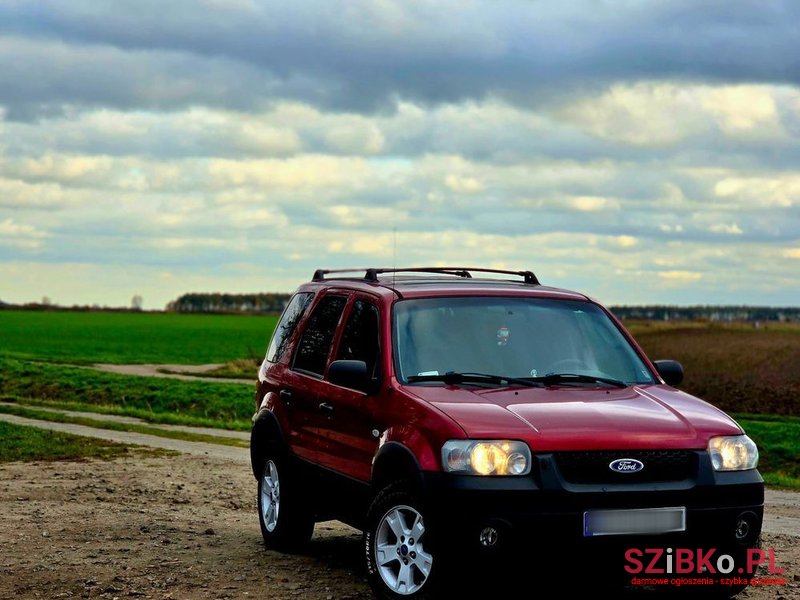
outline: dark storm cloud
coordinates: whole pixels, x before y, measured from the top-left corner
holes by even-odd
[[[255,97],[268,97],[272,92],[271,82],[252,67],[222,58],[206,57],[202,60],[197,56],[172,52],[125,51],[109,46],[73,46],[59,41],[16,37],[0,37],[0,104],[6,106],[9,119],[25,120],[34,117],[58,116],[66,105],[97,108],[107,106],[128,110],[197,105],[222,105],[232,108],[252,107]]]
[[[283,97],[341,110],[372,112],[393,107],[397,97],[427,104],[497,96],[521,105],[549,101],[614,81],[667,78],[711,81],[800,82],[800,2],[743,1],[609,2],[588,0],[566,3],[504,1],[482,2],[258,2],[137,1],[106,3],[52,0],[43,2],[12,2],[0,7],[0,31],[7,36],[0,47],[0,100],[14,116],[51,110],[60,103],[172,109],[200,103],[248,108]]]

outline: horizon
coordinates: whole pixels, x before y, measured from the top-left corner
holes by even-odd
[[[96,303],[67,305],[55,303],[48,298],[47,302],[35,301],[20,303],[9,303],[0,298],[0,310],[35,310],[96,311],[165,312],[183,312],[179,310],[170,310],[169,305],[172,301],[168,302],[164,307],[138,308],[133,307],[131,302],[127,305],[109,305]],[[686,304],[688,305],[656,303],[657,304],[608,304],[604,305],[610,310],[621,309],[641,309],[703,310],[715,309],[726,310],[763,310],[778,311],[782,310],[795,311],[800,311],[800,304],[794,305],[762,305],[740,304]],[[277,314],[281,311],[251,311],[222,310],[218,311],[198,311],[194,314],[216,313],[223,314]],[[230,294],[234,296],[243,296],[265,294],[284,296],[289,299],[294,292],[247,292],[240,294]],[[176,297],[173,301],[177,300],[186,295],[218,295],[229,294],[225,292],[187,292]]]
[[[158,309],[189,290],[294,290],[318,268],[341,268],[359,264],[476,264],[496,268],[533,270],[545,285],[578,290],[608,305],[747,306],[790,307],[800,302],[800,69],[795,23],[800,22],[800,3],[782,0],[773,3],[672,0],[621,5],[582,0],[560,5],[509,0],[427,3],[356,0],[345,9],[319,0],[174,1],[166,5],[151,0],[44,2],[0,5],[0,193],[0,300],[16,304],[50,299],[54,304],[127,306],[138,295],[145,309]]]

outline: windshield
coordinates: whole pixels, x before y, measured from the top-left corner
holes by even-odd
[[[651,373],[622,334],[601,308],[589,302],[538,298],[488,297],[446,297],[404,300],[396,303],[393,315],[393,331],[397,377],[403,382],[448,373],[482,373],[515,378],[541,377],[560,374],[574,374],[613,379],[628,383],[655,383]]]

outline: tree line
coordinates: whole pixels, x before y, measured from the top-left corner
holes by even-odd
[[[702,320],[718,322],[800,322],[800,307],[714,306],[686,306],[651,305],[649,306],[613,306],[609,308],[619,319],[656,320],[688,320],[693,321]]]
[[[165,309],[169,312],[192,313],[274,313],[281,312],[292,295],[284,293],[262,293],[240,294],[216,293],[187,293],[168,303]]]
[[[787,307],[715,305],[681,306],[661,305],[634,306],[610,306],[612,313],[621,320],[702,321],[725,322],[800,322],[800,307]],[[167,312],[192,313],[281,313],[292,295],[287,293],[262,293],[240,294],[216,293],[187,293],[168,303],[165,309]],[[93,305],[64,307],[50,302],[49,298],[43,298],[42,302],[19,304],[6,303],[0,300],[0,309],[95,311],[142,311],[142,298],[137,295],[132,298],[131,308]]]

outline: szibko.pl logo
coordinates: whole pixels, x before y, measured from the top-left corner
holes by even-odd
[[[784,569],[777,568],[774,549],[770,547],[767,551],[760,549],[748,549],[744,565],[737,565],[734,557],[728,554],[717,554],[717,549],[681,548],[672,549],[652,548],[641,549],[631,548],[625,552],[626,563],[624,569],[631,574],[645,573],[650,574],[729,574],[735,572],[739,574],[752,574],[758,566],[766,563],[768,572],[775,575],[784,573]]]

